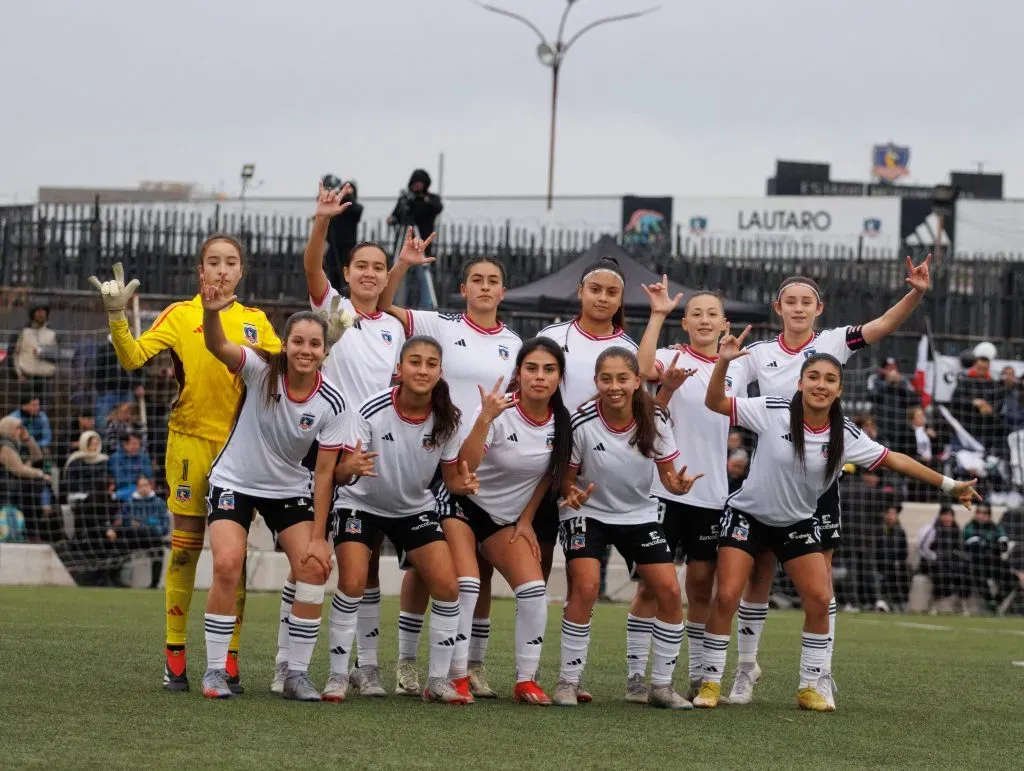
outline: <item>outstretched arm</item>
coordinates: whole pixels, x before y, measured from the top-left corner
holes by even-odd
[[[409,225],[403,247],[393,267],[389,272],[387,283],[378,301],[378,307],[396,318],[402,323],[407,336],[410,332],[410,323],[408,311],[400,306],[392,305],[399,285],[410,267],[417,265],[424,265],[434,262],[435,258],[426,256],[425,251],[433,241],[437,234],[433,233],[426,239],[416,238],[413,228]]]
[[[981,501],[982,497],[975,488],[978,480],[958,481],[942,475],[904,454],[889,451],[882,460],[880,466],[942,490],[968,508],[976,501]]]
[[[902,326],[921,302],[925,293],[930,286],[929,266],[931,255],[929,254],[921,265],[915,267],[910,257],[906,258],[908,273],[907,283],[912,289],[881,316],[863,325],[861,332],[865,343],[869,345],[875,344]]]

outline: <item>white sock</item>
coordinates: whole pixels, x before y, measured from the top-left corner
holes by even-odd
[[[329,634],[330,654],[330,668],[331,674],[348,674],[349,664],[357,622],[357,616],[360,598],[351,598],[339,591],[334,596],[331,609]]]
[[[420,636],[424,620],[424,615],[400,611],[398,623],[398,648],[399,660],[416,660]]]
[[[517,683],[535,680],[540,660],[547,617],[546,588],[543,580],[535,580],[523,584],[515,588],[516,604],[515,637],[517,678]]]
[[[834,597],[830,600],[829,607],[829,624],[828,641],[823,671],[830,674],[832,670],[832,659],[834,646],[837,615],[837,605]]]
[[[804,632],[802,638],[800,665],[800,688],[815,687],[823,671],[825,661],[828,636],[827,634],[816,634]]]
[[[279,617],[280,619],[278,638],[278,649],[276,657],[276,664],[288,662],[289,640],[289,634],[288,621],[294,600],[296,585],[293,581],[287,581],[284,586],[282,591]]]
[[[712,634],[705,631],[703,645],[703,680],[708,682],[721,683],[725,669],[729,642],[729,636]]]
[[[225,670],[229,644],[233,633],[236,620],[236,615],[222,615],[205,613],[205,634],[207,653],[207,670]]]
[[[584,624],[578,624],[570,622],[563,617],[562,622],[561,647],[561,666],[559,679],[578,685],[580,681],[586,662],[590,639],[590,623]]]
[[[468,672],[468,666],[471,629],[473,625],[473,613],[479,596],[480,586],[479,578],[468,576],[458,577],[459,585],[459,618],[458,627],[449,676],[451,680],[467,677]]]
[[[469,647],[469,661],[475,663],[484,663],[489,640],[491,622],[489,617],[482,619],[473,619],[472,624],[472,630]]]
[[[288,618],[289,638],[289,644],[288,667],[290,671],[307,672],[320,629],[321,621],[319,616],[312,619],[299,618],[292,614]]]
[[[378,659],[379,626],[380,620],[380,587],[367,587],[365,591],[359,606],[357,622],[357,656],[359,666],[378,666]]]
[[[762,633],[768,610],[768,603],[751,603],[741,600],[738,613],[737,636],[737,646],[740,664],[752,664],[756,661],[761,633]]]
[[[430,651],[428,667],[428,678],[435,678],[448,679],[459,626],[460,606],[459,601],[449,602],[433,600],[431,604],[431,611],[429,627]]]
[[[679,657],[684,631],[684,623],[670,623],[655,618],[653,625],[652,634],[652,656],[651,685],[656,686],[671,685],[674,671]]]
[[[645,676],[649,655],[654,619],[637,617],[631,613],[626,616],[626,656],[628,676],[631,677],[637,674]]]
[[[687,621],[685,624],[686,634],[688,638],[688,653],[689,659],[688,674],[690,680],[698,680],[702,678],[703,674],[703,644],[705,629],[705,624],[699,624]]]

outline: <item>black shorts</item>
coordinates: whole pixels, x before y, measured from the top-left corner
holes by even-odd
[[[361,543],[371,551],[379,544],[382,537],[386,536],[395,547],[401,569],[409,569],[408,556],[409,552],[432,543],[445,540],[443,532],[434,511],[403,517],[385,517],[353,509],[338,509],[333,512],[334,531],[333,538],[335,547],[343,543]]]
[[[719,548],[730,547],[740,549],[755,558],[765,551],[771,550],[781,564],[792,559],[810,554],[822,552],[821,535],[817,521],[812,517],[787,526],[771,526],[761,522],[749,514],[727,507],[723,515]]]
[[[208,519],[210,523],[220,520],[228,520],[239,523],[248,533],[256,510],[261,514],[268,527],[275,536],[297,523],[314,521],[314,511],[312,498],[308,496],[279,499],[261,498],[219,487],[210,487],[207,497]]]
[[[478,544],[500,531],[514,526],[513,524],[497,522],[483,509],[467,497],[459,497],[457,501],[443,510],[439,510],[439,521],[450,519],[461,521],[470,527]]]
[[[609,546],[614,546],[626,562],[631,576],[635,576],[637,567],[642,565],[674,562],[673,554],[669,548],[662,526],[657,521],[635,525],[609,525],[592,518],[579,516],[559,523],[560,537],[566,562],[581,558],[601,559]]]
[[[841,540],[841,505],[838,479],[819,497],[814,517],[818,523],[820,529],[822,548],[827,551],[837,549]]]
[[[722,510],[699,507],[668,499],[658,498],[658,516],[665,532],[670,551],[675,556],[681,549],[688,561],[716,561],[717,555],[720,527],[723,514]]]
[[[557,502],[558,496],[554,491],[550,490],[542,501],[534,517],[533,526],[538,542],[544,544],[554,544],[558,541],[559,523],[559,511]]]

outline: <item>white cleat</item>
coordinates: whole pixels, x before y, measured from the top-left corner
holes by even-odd
[[[337,703],[344,702],[347,695],[349,684],[349,674],[331,673],[321,695],[322,700]]]
[[[732,705],[749,705],[752,701],[754,686],[761,679],[762,671],[756,661],[752,664],[741,664],[737,666],[733,683],[728,698],[728,703]]]
[[[830,711],[835,711],[836,707],[834,693],[838,691],[837,687],[831,673],[824,673],[819,680],[816,689],[825,699],[828,705]]]
[[[396,681],[395,694],[400,695],[417,697],[421,695],[418,673],[415,659],[403,659],[398,661],[396,672]]]
[[[275,673],[270,688],[271,692],[277,694],[283,694],[285,681],[288,674],[288,661],[276,662],[275,669]]]

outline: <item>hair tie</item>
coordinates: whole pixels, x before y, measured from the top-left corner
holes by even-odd
[[[603,273],[607,273],[614,276],[624,285],[624,277],[613,269],[603,267],[599,267],[591,270],[586,273],[581,280],[581,283],[585,282],[587,279],[596,274]]]
[[[782,293],[787,289],[792,287],[801,286],[808,288],[813,292],[819,304],[821,303],[820,295],[817,289],[813,286],[805,282],[792,282],[785,285],[780,289],[777,297],[777,301],[781,301]]]

